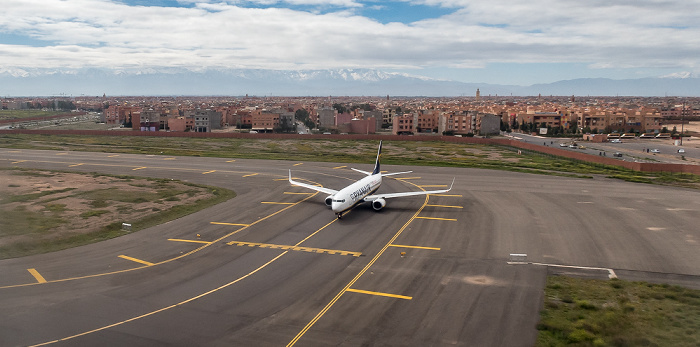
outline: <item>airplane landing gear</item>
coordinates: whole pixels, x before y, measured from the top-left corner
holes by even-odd
[[[337,213],[336,216],[337,214],[337,219],[342,219],[342,213]]]

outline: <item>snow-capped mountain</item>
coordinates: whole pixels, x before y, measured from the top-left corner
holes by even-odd
[[[532,95],[653,96],[700,96],[700,79],[689,73],[663,77],[623,80],[599,79],[579,79],[527,86],[496,85],[483,83],[467,83],[368,69],[288,70],[241,69],[208,69],[194,70],[178,68],[156,68],[133,70],[82,69],[78,70],[38,69],[0,69],[0,95],[5,96],[92,95],[211,95],[226,95],[325,96],[329,95],[368,96],[474,96],[478,87],[483,95],[501,95],[528,96]]]

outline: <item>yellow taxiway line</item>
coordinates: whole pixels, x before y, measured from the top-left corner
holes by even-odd
[[[210,224],[219,225],[236,226],[240,226],[247,227],[250,225],[248,224],[233,223],[217,222],[210,222]]]
[[[130,257],[124,255],[120,255],[117,257],[124,259],[132,261],[143,264],[149,266],[151,266],[155,264],[146,261]]]
[[[249,174],[242,176],[243,178],[248,177],[255,176],[259,174],[257,173],[252,173],[254,174]]]
[[[27,269],[30,274],[36,279],[38,283],[45,283],[47,282],[42,275],[38,273],[38,271],[33,268],[29,268],[31,269]]]
[[[186,242],[195,243],[210,244],[213,242],[198,240],[194,240],[176,239],[168,239],[168,241]]]
[[[441,250],[440,248],[430,247],[417,246],[403,245],[392,244],[390,245],[391,247],[404,248],[421,249],[428,250]]]
[[[201,174],[208,174],[216,172],[218,170],[212,170],[210,171],[204,172]]]
[[[460,206],[456,206],[444,205],[425,205],[428,207],[437,207],[450,208],[454,208],[461,209],[464,207]]]
[[[373,295],[380,296],[395,298],[403,299],[408,300],[412,300],[412,297],[408,296],[398,295],[386,293],[369,291],[354,289],[348,289],[345,291],[349,292],[353,292],[357,293]]]
[[[457,219],[440,218],[432,217],[415,217],[418,219],[434,220],[451,221],[457,221]]]

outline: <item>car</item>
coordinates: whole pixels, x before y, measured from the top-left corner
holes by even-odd
[[[685,153],[685,150],[683,148],[679,148],[681,149],[678,149],[678,153]]]
[[[613,139],[609,142],[612,143],[620,143],[623,142],[619,139]]]
[[[572,144],[567,147],[571,148],[575,149],[579,147],[575,144]]]
[[[567,147],[567,144],[565,143],[560,143],[559,146],[562,147]]]
[[[660,150],[658,149],[651,149],[650,152],[653,153],[660,153]]]
[[[618,152],[615,152],[613,155],[613,157],[621,157],[623,156],[622,153]]]

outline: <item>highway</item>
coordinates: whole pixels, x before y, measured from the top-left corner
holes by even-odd
[[[603,143],[595,143],[587,141],[581,141],[580,137],[575,139],[567,138],[553,138],[516,133],[508,134],[508,136],[517,140],[533,144],[551,146],[578,152],[582,152],[594,155],[600,155],[604,153],[606,156],[611,157],[617,152],[622,154],[619,160],[632,161],[666,163],[700,165],[700,141],[696,138],[685,138],[682,146],[675,146],[672,139],[648,139],[642,138],[626,139],[622,139],[620,143],[605,142]],[[584,147],[572,148],[567,147],[573,141]],[[653,149],[657,149],[660,153],[655,153],[649,152]],[[685,153],[677,153],[680,148],[684,149]]]
[[[219,205],[167,223],[107,241],[53,253],[0,261],[0,345],[115,346],[191,345],[278,346],[351,346],[374,345],[409,346],[533,346],[547,273],[573,273],[605,279],[613,274],[624,279],[660,281],[700,288],[700,229],[700,191],[631,183],[602,178],[579,179],[475,169],[397,166],[383,165],[390,172],[414,170],[409,174],[387,178],[378,192],[440,189],[456,178],[453,190],[447,194],[391,199],[380,213],[363,204],[339,220],[323,203],[324,196],[289,184],[286,179],[290,167],[294,178],[338,189],[363,176],[347,164],[98,153],[0,149],[0,167],[23,167],[169,178],[233,189],[237,197]],[[511,253],[527,254],[526,264],[509,264]],[[352,166],[364,170],[372,167],[374,158],[368,158],[366,164]],[[552,267],[541,264],[572,266]]]

